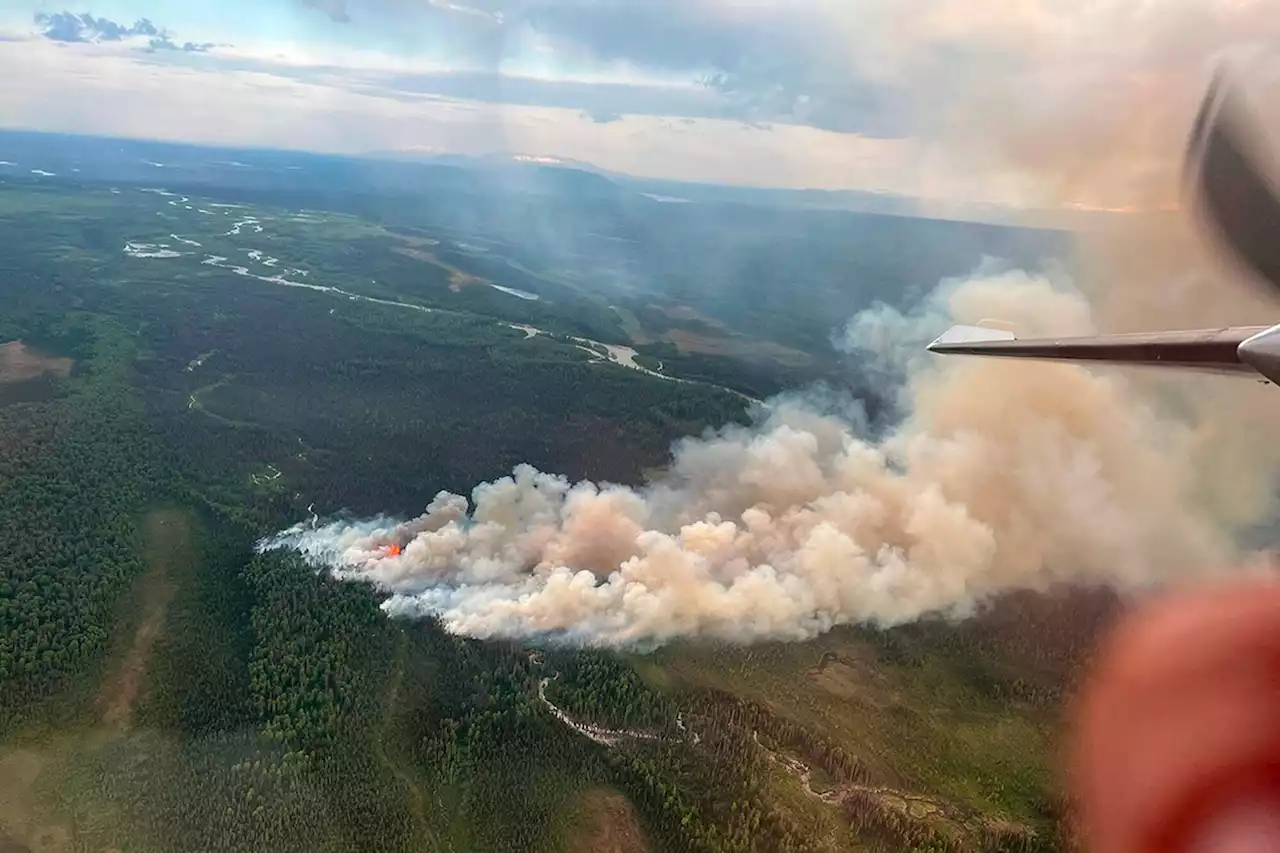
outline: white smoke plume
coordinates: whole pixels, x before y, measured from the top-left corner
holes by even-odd
[[[1181,0],[1171,3],[932,0],[812,1],[829,30],[847,39],[857,76],[899,93],[916,126],[923,197],[1011,200],[1025,207],[1087,207],[1127,213],[1081,239],[1081,294],[1062,279],[985,269],[966,281],[944,283],[924,308],[908,315],[877,307],[853,319],[845,341],[871,370],[901,383],[903,420],[888,436],[873,438],[840,401],[793,394],[759,408],[754,425],[679,443],[664,477],[640,489],[568,481],[527,468],[463,497],[442,494],[419,519],[294,528],[261,544],[300,549],[341,577],[373,583],[393,593],[386,606],[393,614],[436,614],[450,630],[480,637],[545,637],[596,645],[656,644],[679,638],[804,639],[845,623],[899,624],[933,613],[965,616],[991,595],[1064,583],[1104,584],[1126,591],[1225,577],[1251,562],[1237,547],[1240,535],[1271,514],[1280,447],[1268,439],[1280,414],[1280,392],[1244,380],[1163,378],[1050,364],[932,357],[923,345],[950,323],[999,318],[1032,335],[1262,323],[1276,309],[1203,239],[1179,194],[1187,134],[1212,71],[1233,44],[1280,41],[1280,20],[1267,0]]]
[[[838,407],[792,395],[758,410],[755,425],[678,443],[668,473],[640,489],[567,480],[522,466],[510,477],[476,487],[471,499],[442,493],[417,520],[299,526],[261,543],[261,548],[294,547],[346,579],[371,582],[393,594],[384,607],[394,615],[436,615],[453,632],[479,637],[538,637],[602,646],[654,645],[680,638],[715,638],[739,642],[807,639],[844,623],[896,625],[930,614],[968,615],[985,598],[1014,589],[1044,590],[1058,583],[1108,584],[1123,591],[1210,577],[1241,561],[1233,546],[1235,532],[1266,512],[1266,499],[1225,514],[1206,494],[1198,447],[1200,423],[1161,416],[1121,377],[1063,365],[920,356],[924,342],[948,324],[999,316],[1033,333],[1089,333],[1094,325],[1087,301],[1062,283],[1014,271],[946,283],[911,317],[877,308],[850,323],[848,344],[897,362],[906,375],[906,419],[885,439],[872,443]],[[1272,469],[1262,466],[1244,476],[1270,484]]]

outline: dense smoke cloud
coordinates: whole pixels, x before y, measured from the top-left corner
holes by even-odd
[[[858,60],[865,74],[904,93],[915,135],[926,141],[942,175],[966,171],[974,177],[970,193],[1012,196],[1029,205],[1057,206],[1066,203],[1153,211],[1178,206],[1182,189],[1180,171],[1189,129],[1211,75],[1227,60],[1245,61],[1261,46],[1280,46],[1280,22],[1271,3],[1252,0],[1185,0],[1167,3],[1137,3],[1115,0],[1086,4],[1057,4],[1042,0],[987,5],[959,0],[905,0],[901,16],[868,22],[877,36],[870,53]],[[1254,68],[1245,77],[1254,82],[1259,75]]]
[[[451,630],[478,636],[543,636],[604,645],[649,644],[684,637],[803,639],[844,623],[899,624],[929,614],[966,615],[987,598],[1015,589],[1044,590],[1058,583],[1104,584],[1124,591],[1224,577],[1254,561],[1237,547],[1242,533],[1271,516],[1280,452],[1265,436],[1280,417],[1280,393],[1248,381],[1093,370],[1064,365],[930,357],[923,345],[950,323],[999,318],[1032,335],[1256,323],[1275,307],[1204,239],[1182,197],[1182,158],[1195,110],[1216,60],[1237,35],[1280,34],[1262,3],[1092,4],[1087,9],[1027,0],[1016,9],[944,0],[894,1],[893,8],[865,1],[861,34],[849,36],[860,75],[905,94],[931,158],[921,159],[922,174],[974,175],[974,198],[1009,194],[1033,205],[1081,204],[1130,209],[1101,232],[1081,234],[1076,281],[985,269],[964,282],[948,282],[910,315],[874,307],[851,322],[843,341],[882,382],[900,382],[903,420],[888,436],[872,440],[849,409],[800,393],[770,402],[752,426],[678,444],[668,474],[640,490],[568,481],[525,468],[464,498],[442,494],[420,519],[294,528],[262,545],[296,547],[344,577],[374,583],[394,594],[386,607],[397,614],[437,614]]]
[[[1012,589],[1046,589],[1063,582],[1108,584],[1124,590],[1207,576],[1236,561],[1231,532],[1259,517],[1263,502],[1230,516],[1201,498],[1195,424],[1164,419],[1132,395],[1125,380],[1065,366],[960,359],[929,363],[907,358],[909,416],[891,436],[871,443],[834,401],[797,395],[780,398],[758,413],[756,425],[679,443],[665,477],[641,489],[569,481],[522,466],[513,477],[479,486],[471,500],[442,493],[422,517],[398,525],[389,521],[294,528],[262,545],[298,548],[342,577],[372,582],[394,594],[385,607],[394,614],[437,614],[451,630],[474,636],[540,636],[601,645],[653,644],[681,637],[711,637],[735,641],[809,638],[842,623],[898,624],[936,613],[964,616],[987,597]],[[1045,334],[1091,331],[1092,313],[1079,293],[1017,271],[947,284],[914,316],[895,318],[895,339],[921,343],[952,318],[972,322],[994,313]],[[883,310],[851,323],[849,344],[895,357],[867,334],[882,328]]]

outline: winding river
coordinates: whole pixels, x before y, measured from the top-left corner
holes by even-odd
[[[199,264],[227,270],[237,275],[275,285],[331,294],[352,301],[359,301],[423,313],[454,313],[415,304],[354,293],[340,288],[296,280],[310,275],[308,270],[280,266],[281,261],[257,249],[243,250],[250,261],[279,272],[269,275],[257,274],[250,267],[233,262],[229,257],[210,253],[189,251],[187,247],[204,247],[196,240],[171,233],[172,243],[127,242],[123,251],[131,257],[141,259],[172,259],[204,255]],[[645,367],[637,361],[638,353],[630,347],[605,343],[585,338],[568,336],[567,340],[590,356],[593,363],[609,363],[664,381],[685,384],[700,384],[729,393],[749,403],[758,404],[763,402],[731,388],[707,382],[684,379]],[[224,216],[235,218],[234,226],[223,236],[240,236],[245,230],[252,229],[255,235],[264,233],[263,220],[245,213],[243,207],[209,204]],[[525,324],[496,321],[511,329],[523,332],[527,339],[543,336],[557,338],[545,330]],[[172,206],[189,207],[190,199],[161,189],[145,189],[141,191],[163,197]],[[499,287],[498,289],[525,300],[534,295]]]

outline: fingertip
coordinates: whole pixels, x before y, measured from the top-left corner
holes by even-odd
[[[1173,849],[1173,838],[1190,829],[1198,808],[1273,758],[1280,764],[1280,607],[1280,586],[1251,584],[1166,597],[1143,608],[1118,626],[1101,645],[1098,659],[1073,711],[1076,724],[1068,773],[1086,835],[1094,853],[1139,853]]]
[[[1183,853],[1272,853],[1280,849],[1280,792],[1273,790],[1258,790],[1234,799],[1212,812],[1188,834],[1188,841],[1182,849]]]

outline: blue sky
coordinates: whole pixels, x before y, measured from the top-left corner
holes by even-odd
[[[1062,180],[1093,169],[1054,158],[1072,156],[1063,134],[1082,133],[1079,151],[1109,165],[1108,184],[1127,187],[1104,123],[1137,121],[1153,138],[1175,132],[1214,53],[1239,40],[1280,36],[1270,0],[893,0],[93,0],[71,8],[54,0],[0,0],[0,124],[41,129],[348,152],[518,153],[581,160],[635,174],[779,186],[845,187],[937,196],[1024,201],[1040,193],[1077,193]]]

